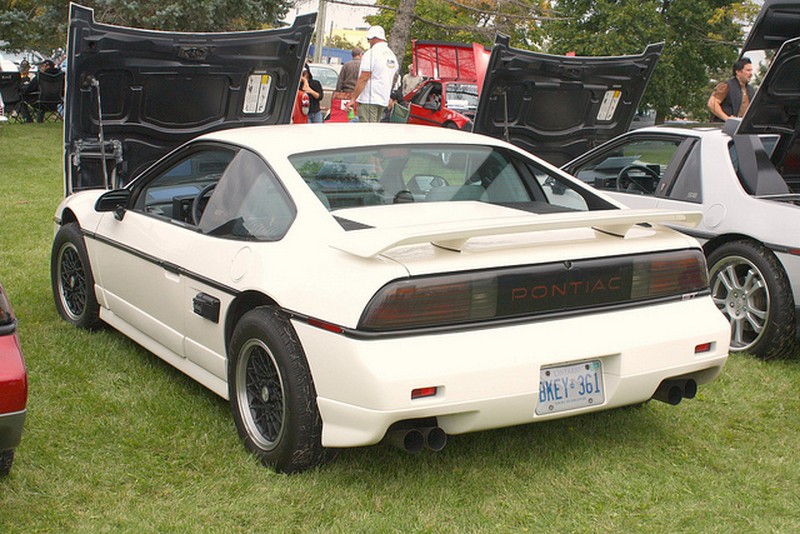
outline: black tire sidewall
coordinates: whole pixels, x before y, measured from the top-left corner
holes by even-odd
[[[325,461],[325,453],[321,443],[321,432],[322,426],[316,402],[316,394],[308,364],[293,328],[286,318],[275,307],[261,307],[246,313],[237,324],[231,339],[228,361],[228,387],[231,410],[237,430],[247,449],[258,457],[264,463],[279,472],[288,473],[302,471]],[[284,410],[284,429],[271,450],[263,449],[252,437],[240,411],[237,389],[237,365],[242,348],[252,339],[259,339],[269,347],[282,379]]]
[[[51,284],[56,307],[61,318],[79,328],[92,329],[99,325],[99,307],[94,290],[95,283],[84,239],[79,227],[76,223],[69,223],[62,226],[57,233],[54,239],[51,255]],[[84,272],[86,290],[85,301],[85,308],[80,316],[75,316],[65,308],[62,298],[59,276],[59,265],[62,255],[62,250],[67,245],[72,245],[76,251]]]
[[[733,256],[739,256],[751,262],[760,272],[766,285],[770,301],[767,321],[761,337],[746,351],[764,360],[792,355],[795,345],[795,313],[793,295],[788,278],[780,262],[774,254],[761,244],[748,241],[733,241],[720,246],[708,255],[709,282],[712,289],[717,274],[713,271],[716,264],[725,258]],[[743,350],[731,348],[732,353]]]

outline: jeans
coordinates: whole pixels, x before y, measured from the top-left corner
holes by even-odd
[[[316,111],[318,112],[309,113],[308,116],[308,122],[311,123],[323,123],[323,116],[322,111]]]

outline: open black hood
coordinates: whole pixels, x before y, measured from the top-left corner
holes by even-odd
[[[777,50],[786,40],[796,37],[800,37],[800,0],[765,0],[742,49],[742,54],[751,50]]]
[[[67,79],[65,101],[65,169],[66,193],[89,188],[109,188],[125,184],[159,158],[186,141],[205,132],[240,126],[288,123],[317,14],[298,16],[292,27],[274,30],[222,33],[182,33],[135,29],[96,23],[91,9],[73,4],[70,9]]]
[[[663,47],[663,43],[650,44],[642,55],[611,57],[577,57],[549,55],[510,48],[508,36],[498,36],[490,58],[485,80],[482,88],[473,131],[506,140],[556,165],[561,165],[594,147],[628,130]]]

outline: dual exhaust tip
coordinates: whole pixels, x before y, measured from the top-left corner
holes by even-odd
[[[683,398],[690,399],[695,397],[697,393],[697,384],[695,380],[691,379],[669,379],[663,381],[657,389],[652,398],[674,406],[679,404]]]
[[[420,452],[425,448],[435,452],[441,451],[445,446],[447,442],[447,435],[442,428],[435,426],[429,427],[411,428],[391,430],[387,435],[387,440],[393,445],[411,454],[416,454]]]

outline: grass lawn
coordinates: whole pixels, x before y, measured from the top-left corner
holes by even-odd
[[[0,275],[15,308],[29,375],[28,420],[10,477],[0,480],[0,532],[120,531],[455,532],[561,531],[565,532],[800,532],[800,359],[765,363],[746,356],[733,356],[718,381],[701,388],[697,399],[673,407],[653,401],[642,406],[540,424],[451,437],[444,451],[411,456],[385,445],[346,450],[321,469],[294,476],[275,475],[247,454],[238,439],[227,403],[111,329],[87,334],[58,319],[51,295],[49,265],[53,212],[63,192],[60,125],[0,125]]]

